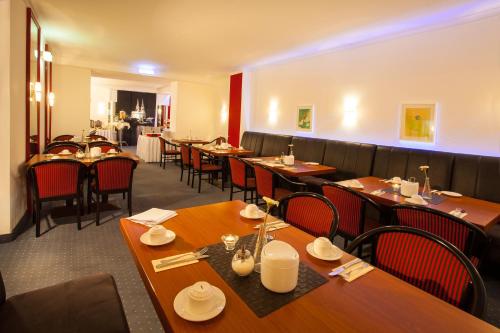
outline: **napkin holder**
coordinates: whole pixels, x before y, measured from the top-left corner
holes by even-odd
[[[287,155],[289,156],[284,156],[283,163],[286,165],[294,165],[294,155]]]
[[[94,147],[90,149],[90,156],[93,158],[102,156],[101,155],[101,148],[99,147]]]
[[[405,196],[406,197],[411,197],[416,194],[418,194],[419,187],[419,183],[417,182],[413,182],[402,180],[401,183],[400,191],[401,195]]]
[[[299,253],[290,245],[282,241],[274,240],[265,245],[262,250],[261,259],[261,282],[268,290],[279,293],[284,293],[292,291],[296,286],[298,281],[299,259]]]

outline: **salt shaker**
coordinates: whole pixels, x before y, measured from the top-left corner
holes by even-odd
[[[238,275],[243,277],[249,275],[253,271],[254,267],[254,259],[249,250],[245,249],[244,243],[241,248],[237,251],[233,258],[231,263],[233,271]]]

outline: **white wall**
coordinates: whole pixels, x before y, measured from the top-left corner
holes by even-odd
[[[277,133],[305,135],[295,131],[296,108],[301,105],[314,104],[316,108],[315,132],[311,134],[316,137],[399,146],[406,146],[399,139],[399,125],[400,103],[405,102],[438,102],[439,108],[436,145],[432,146],[416,146],[429,149],[500,156],[500,15],[483,20],[380,42],[279,64],[262,67],[245,74],[244,121],[247,129]],[[342,126],[344,97],[352,95],[359,99],[357,124],[350,128]],[[275,124],[269,123],[269,109],[273,99],[277,105],[277,120]]]
[[[81,135],[82,130],[88,130],[90,125],[89,121],[90,99],[90,83],[91,73],[90,69],[63,65],[54,64],[53,71],[53,88],[56,98],[52,113],[52,137],[63,134]]]

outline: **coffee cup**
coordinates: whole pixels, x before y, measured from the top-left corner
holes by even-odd
[[[164,238],[168,229],[165,228],[161,225],[154,225],[156,226],[151,227],[149,231],[150,236],[152,240],[160,240]]]
[[[114,153],[112,154],[116,153],[116,150],[114,148],[111,148],[111,150],[110,148],[108,152],[110,153]]]
[[[315,253],[321,256],[327,256],[331,254],[332,247],[332,243],[331,242],[328,238],[324,237],[319,237],[314,240],[313,245],[313,249]]]
[[[245,215],[249,217],[256,217],[258,214],[258,207],[254,204],[248,204],[245,208]]]
[[[70,151],[67,149],[65,149],[61,151],[63,152],[61,153],[66,154],[70,154]]]
[[[188,301],[188,306],[189,310],[193,313],[205,313],[209,311],[213,308],[214,304],[214,290],[212,286],[208,282],[204,281],[199,281],[189,287],[187,291]]]

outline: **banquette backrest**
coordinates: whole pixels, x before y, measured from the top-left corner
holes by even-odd
[[[371,144],[338,141],[334,140],[328,140],[326,143],[325,153],[324,155],[323,164],[336,167],[337,171],[333,176],[333,180],[341,180],[369,176],[371,173],[376,146]]]
[[[295,158],[302,161],[322,163],[326,144],[326,140],[324,139],[297,137],[293,136],[291,143],[293,144],[293,150]]]
[[[241,146],[247,149],[254,151],[256,156],[260,156],[261,154],[262,147],[263,141],[265,134],[263,133],[246,131],[245,133],[244,131],[241,141]]]
[[[292,140],[292,136],[285,135],[269,134],[265,134],[263,139],[262,148],[260,156],[280,156],[281,153],[288,154],[289,147],[288,146]]]

